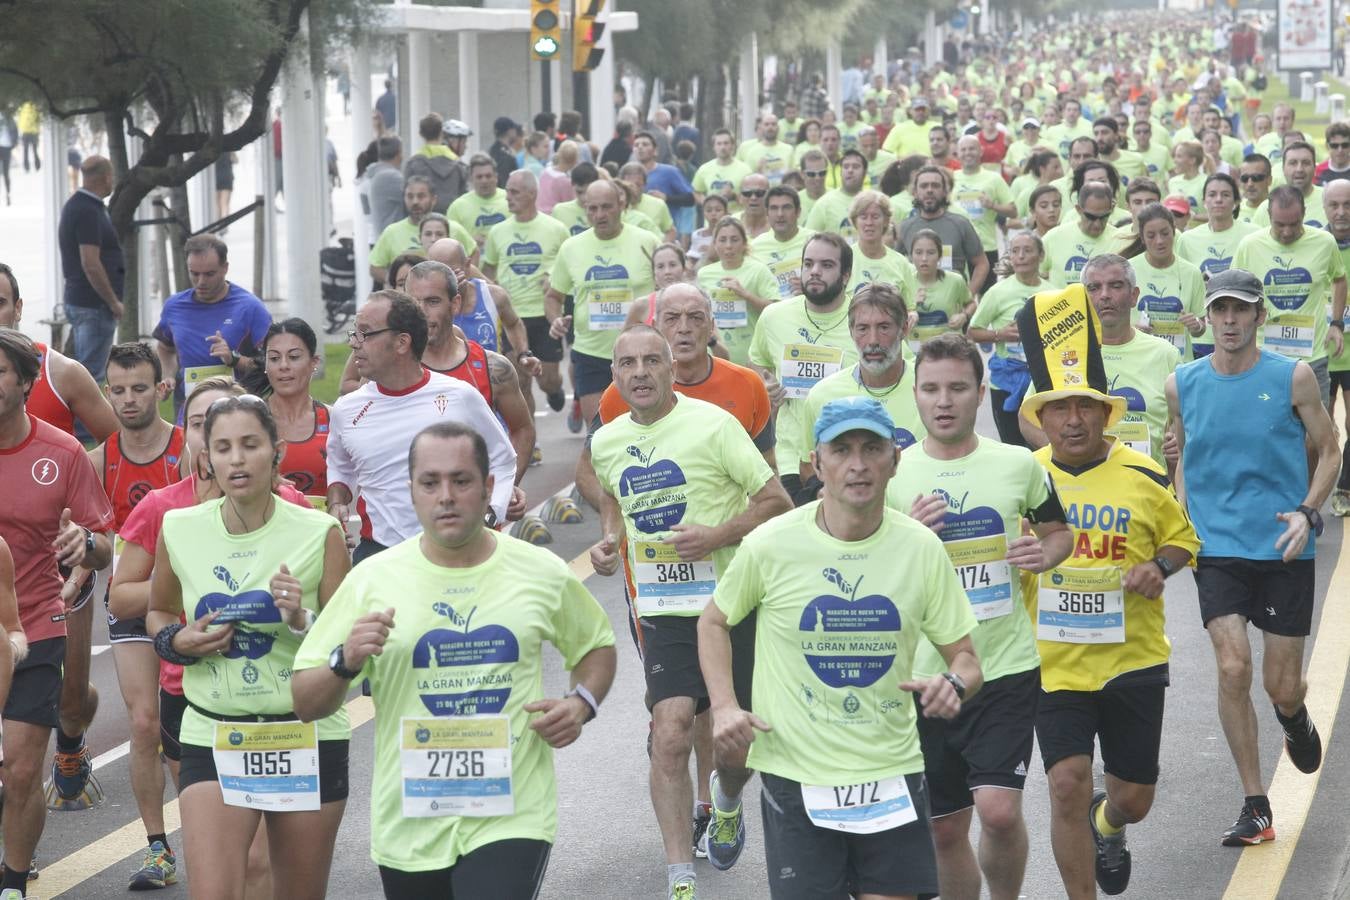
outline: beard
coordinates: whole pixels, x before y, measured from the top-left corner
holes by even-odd
[[[845,286],[845,282],[841,279],[825,286],[821,291],[814,291],[803,282],[803,294],[809,303],[816,306],[828,306],[838,299]]]
[[[883,373],[889,369],[900,359],[903,349],[903,339],[899,339],[889,348],[878,344],[869,345],[862,349],[859,360],[860,366],[869,373],[875,375]],[[870,361],[865,357],[876,353],[885,353],[884,359],[876,361]]]

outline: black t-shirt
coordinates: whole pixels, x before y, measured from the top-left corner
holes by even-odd
[[[108,212],[101,199],[82,189],[73,194],[63,207],[58,228],[58,238],[65,284],[63,301],[78,307],[103,309],[107,305],[94,289],[84,272],[80,260],[80,245],[98,245],[100,258],[116,296],[120,299],[123,295],[125,259]]]

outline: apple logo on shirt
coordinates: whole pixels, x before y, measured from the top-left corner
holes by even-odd
[[[212,612],[220,611],[214,625],[234,624],[232,647],[223,654],[227,658],[259,659],[270,652],[276,637],[269,632],[252,630],[252,626],[280,625],[283,620],[270,592],[263,590],[239,591],[241,581],[234,578],[225,565],[216,565],[211,572],[229,592],[210,592],[201,597],[194,608],[194,618],[200,618]],[[242,581],[248,581],[247,572]]]
[[[625,451],[639,463],[625,467],[619,480],[620,498],[650,493],[670,491],[686,485],[686,478],[681,468],[671,459],[653,459],[656,452],[655,446],[645,454],[637,446],[629,445]],[[654,534],[667,531],[674,525],[681,522],[687,508],[687,502],[683,490],[664,496],[653,497],[650,504],[644,505],[635,502],[629,512],[636,528],[644,534]]]
[[[891,669],[898,647],[894,634],[902,629],[899,611],[890,599],[878,594],[858,596],[863,578],[852,584],[836,568],[826,567],[820,575],[835,590],[819,595],[806,604],[799,623],[806,662],[818,678],[829,687],[866,687],[875,683]]]
[[[1181,314],[1183,308],[1181,299],[1177,296],[1166,294],[1166,289],[1151,283],[1147,283],[1147,293],[1141,293],[1136,307],[1141,311],[1151,313]]]
[[[1108,393],[1112,396],[1124,397],[1127,401],[1127,410],[1131,412],[1147,412],[1147,405],[1142,393],[1133,387],[1125,386],[1117,386],[1117,382],[1120,376],[1111,379]]]
[[[1294,265],[1293,257],[1286,259],[1277,255],[1272,258],[1278,266],[1268,269],[1262,281],[1266,287],[1266,296],[1275,307],[1282,310],[1292,310],[1300,308],[1306,301],[1312,286],[1312,275],[1306,268]]]
[[[1232,256],[1223,256],[1217,248],[1210,246],[1207,250],[1207,257],[1199,266],[1203,275],[1208,276],[1226,271],[1232,266]]]
[[[538,258],[542,256],[542,248],[540,244],[529,240],[523,235],[514,235],[515,241],[506,247],[506,254],[508,258],[518,256],[531,256],[536,258],[532,261],[512,261],[508,263],[511,270],[514,274],[522,276],[534,274],[539,268],[539,262]]]
[[[505,221],[505,215],[499,212],[482,212],[476,218],[474,224],[475,230],[484,231],[499,223]]]
[[[414,644],[412,659],[414,669],[452,669],[426,677],[419,675],[419,695],[428,712],[438,716],[501,713],[511,693],[510,673],[452,671],[460,667],[499,666],[517,662],[520,656],[518,642],[514,634],[503,625],[489,624],[473,628],[470,623],[478,607],[463,616],[448,603],[439,601],[432,605],[433,611],[447,620],[448,624],[428,630]],[[472,688],[460,692],[456,688]]]
[[[625,266],[617,263],[611,263],[602,256],[597,255],[595,259],[598,264],[590,267],[585,274],[584,281],[626,281],[629,275]]]

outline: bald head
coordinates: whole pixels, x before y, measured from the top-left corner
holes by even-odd
[[[428,251],[428,258],[452,268],[464,269],[467,264],[467,257],[464,246],[456,239],[452,238],[443,238],[434,242]]]
[[[80,167],[82,179],[82,187],[101,197],[106,197],[111,194],[113,186],[113,166],[108,158],[98,155],[93,155],[84,159]]]
[[[1325,186],[1323,196],[1323,204],[1327,219],[1329,229],[1340,243],[1350,238],[1350,181],[1336,178]]]

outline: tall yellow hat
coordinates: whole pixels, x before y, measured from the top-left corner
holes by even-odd
[[[1040,409],[1049,402],[1075,396],[1095,399],[1110,406],[1106,426],[1111,427],[1119,421],[1127,410],[1127,398],[1109,395],[1100,344],[1100,322],[1082,284],[1074,284],[1062,290],[1036,294],[1017,314],[1016,319],[1034,389],[1022,402],[1020,410],[1030,421],[1039,423]]]

